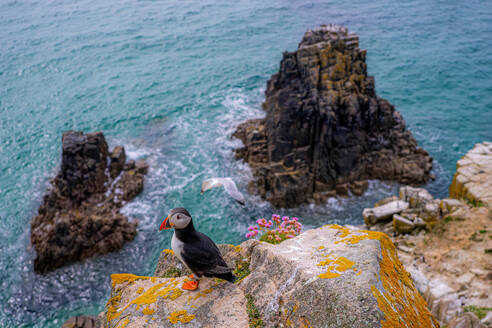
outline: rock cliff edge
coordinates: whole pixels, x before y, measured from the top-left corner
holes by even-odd
[[[142,277],[129,274],[114,274],[110,299],[102,316],[106,327],[223,327],[248,327],[252,321],[266,327],[439,327],[397,256],[394,245],[384,233],[352,229],[334,224],[307,231],[276,246],[251,239],[238,246],[220,245],[220,249],[229,265],[236,267],[236,272],[246,272],[238,283],[234,284],[212,279],[203,279],[198,291],[191,292],[180,289],[186,273],[170,250],[164,250],[159,260],[155,277]]]

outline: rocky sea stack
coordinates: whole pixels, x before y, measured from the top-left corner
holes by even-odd
[[[433,161],[426,151],[418,147],[410,131],[406,129],[404,119],[388,101],[376,95],[374,78],[367,75],[366,60],[366,51],[358,48],[358,36],[337,25],[323,25],[318,28],[305,32],[296,52],[284,52],[278,72],[268,81],[263,108],[266,112],[266,118],[248,121],[240,125],[234,135],[243,141],[244,147],[236,150],[236,156],[245,160],[252,168],[254,180],[250,185],[252,190],[278,207],[292,207],[308,201],[324,202],[328,197],[336,195],[347,195],[349,190],[358,196],[366,190],[368,179],[376,179],[412,185],[425,184],[429,179]]]
[[[110,154],[103,134],[99,132],[85,134],[77,131],[67,131],[62,136],[62,159],[60,171],[51,182],[51,187],[43,198],[43,202],[31,223],[31,242],[37,254],[34,264],[35,271],[41,273],[49,271],[69,263],[120,249],[126,241],[133,240],[136,234],[137,221],[131,222],[118,211],[125,203],[136,196],[143,188],[144,179],[148,166],[144,160],[127,161],[124,148],[117,145]]]

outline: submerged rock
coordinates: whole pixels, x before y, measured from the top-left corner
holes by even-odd
[[[199,290],[194,292],[183,291],[180,287],[186,273],[171,250],[163,250],[155,274],[163,277],[140,277],[129,274],[112,275],[113,287],[104,315],[105,328],[120,325],[127,327],[236,327],[249,327],[252,321],[261,322],[264,327],[439,327],[398,258],[394,246],[388,237],[382,233],[351,229],[334,224],[305,232],[298,236],[276,245],[250,240],[238,246],[226,245],[219,246],[228,264],[236,266],[236,274],[241,278],[236,285],[211,279],[202,279]],[[238,271],[246,272],[240,277]]]
[[[429,180],[432,160],[426,151],[418,147],[411,133],[406,128],[403,118],[388,101],[376,95],[374,78],[367,75],[366,62],[366,51],[358,48],[358,36],[339,26],[329,25],[306,31],[296,52],[285,52],[278,72],[268,81],[263,108],[266,112],[266,118],[251,120],[240,125],[233,135],[243,141],[244,147],[236,151],[237,158],[244,159],[252,168],[254,179],[250,185],[252,191],[257,193],[277,207],[293,207],[305,202],[327,199],[323,194],[333,190],[339,195],[347,195],[349,191],[359,196],[367,187],[367,179],[377,179],[413,185],[423,184]]]
[[[55,269],[68,263],[81,260],[93,256],[119,250],[125,242],[135,238],[137,222],[131,222],[118,211],[126,202],[134,197],[143,189],[143,173],[125,165],[125,149],[118,145],[110,154],[104,135],[100,132],[84,134],[76,131],[68,131],[63,134],[62,143],[62,163],[58,173],[51,183],[51,187],[43,198],[43,202],[31,223],[31,242],[37,254],[34,264],[35,271],[42,273]]]

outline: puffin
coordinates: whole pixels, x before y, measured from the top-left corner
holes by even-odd
[[[191,215],[185,208],[173,208],[160,225],[160,231],[174,228],[174,233],[172,237],[171,246],[174,253],[183,264],[190,269],[193,274],[189,276],[191,280],[184,282],[181,288],[187,290],[194,290],[198,289],[199,279],[203,277],[216,277],[232,282],[237,279],[232,272],[234,270],[229,267],[223,258],[216,244],[206,235],[196,230],[194,227]]]

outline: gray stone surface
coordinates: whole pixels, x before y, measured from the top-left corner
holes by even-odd
[[[367,226],[373,225],[378,222],[387,220],[392,218],[394,214],[398,214],[405,210],[409,207],[409,203],[402,200],[396,200],[398,201],[393,201],[377,207],[373,208],[368,208],[364,209],[362,214],[365,222]]]
[[[128,327],[138,327],[145,325],[152,327],[249,327],[245,308],[246,296],[251,297],[260,314],[264,327],[382,327],[382,321],[398,327],[397,323],[405,320],[407,327],[437,327],[425,303],[398,259],[394,246],[387,236],[381,233],[359,230],[352,228],[331,225],[305,232],[278,245],[249,240],[238,246],[228,245],[218,245],[228,265],[237,267],[238,261],[248,261],[251,273],[236,284],[206,279],[201,280],[199,290],[194,292],[182,291],[179,287],[186,278],[182,277],[165,278],[141,277],[130,275],[113,275],[113,287],[110,300],[106,308],[105,319],[106,327],[111,327],[120,321]],[[163,250],[154,275],[163,276],[182,266],[170,250]],[[178,313],[179,317],[190,322],[172,322]],[[385,305],[386,300],[390,300],[389,306]]]

